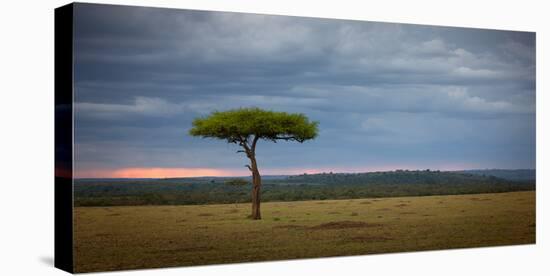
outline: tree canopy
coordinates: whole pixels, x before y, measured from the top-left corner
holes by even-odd
[[[259,139],[269,140],[275,142],[278,140],[293,140],[301,143],[307,140],[315,138],[318,134],[318,122],[311,122],[304,114],[296,113],[279,112],[264,110],[257,108],[240,108],[226,111],[215,111],[206,117],[198,118],[193,121],[193,126],[189,132],[193,136],[199,136],[213,138],[224,139],[231,143],[239,143],[251,136],[255,136]]]

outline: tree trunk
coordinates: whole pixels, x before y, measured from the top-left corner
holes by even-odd
[[[260,220],[261,218],[260,207],[260,194],[261,182],[261,178],[257,165],[254,155],[251,159],[251,167],[253,183],[252,192],[252,213],[251,218],[255,220]]]

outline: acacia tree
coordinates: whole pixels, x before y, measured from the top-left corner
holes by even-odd
[[[303,142],[307,140],[313,139],[317,136],[318,132],[317,126],[319,122],[311,122],[304,114],[269,111],[256,108],[240,108],[221,112],[216,111],[205,117],[195,119],[189,132],[190,135],[206,138],[213,138],[225,140],[229,143],[235,143],[243,148],[236,153],[243,153],[248,157],[250,164],[245,165],[250,171],[252,175],[252,213],[251,218],[256,220],[261,219],[260,208],[260,197],[261,179],[256,158],[256,148],[258,140],[265,140],[275,142],[279,140]]]

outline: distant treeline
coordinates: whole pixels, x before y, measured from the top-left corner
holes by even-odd
[[[459,172],[488,176],[493,176],[510,180],[536,180],[536,170],[528,169],[516,169],[512,170],[498,169],[486,169],[484,170],[469,170],[461,171]]]
[[[483,174],[462,172],[418,171],[399,170],[390,172],[305,174],[293,176],[267,177],[263,180],[262,193],[262,201],[282,201],[344,199],[379,197],[416,196],[486,193],[535,190],[535,180],[511,180]],[[250,184],[247,178],[240,179],[219,177],[205,177],[201,178],[141,179],[75,179],[75,206],[150,205],[211,204],[218,203],[241,203],[250,201]]]

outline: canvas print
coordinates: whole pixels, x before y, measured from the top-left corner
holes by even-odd
[[[85,272],[249,262],[523,244],[535,244],[535,160],[535,32],[525,32],[209,11],[87,4],[72,4],[73,63],[72,126],[74,134],[72,170],[72,258],[75,272]]]

